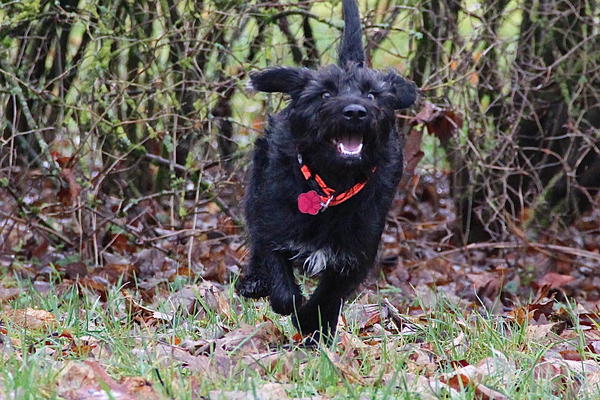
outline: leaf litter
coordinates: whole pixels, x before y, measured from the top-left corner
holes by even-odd
[[[288,319],[269,313],[266,301],[247,302],[232,294],[231,283],[248,256],[236,206],[225,212],[213,200],[197,205],[186,198],[183,205],[198,212],[195,224],[184,218],[175,227],[163,222],[171,219],[166,203],[150,198],[134,204],[117,216],[119,198],[99,197],[99,214],[113,216],[94,232],[98,253],[89,248],[77,256],[81,228],[73,212],[87,190],[77,182],[77,170],[64,168],[60,171],[66,186],[58,188],[41,175],[32,176],[33,184],[21,206],[0,192],[0,266],[4,269],[0,290],[0,357],[22,359],[28,354],[41,355],[60,369],[53,391],[66,399],[148,399],[173,397],[169,384],[155,372],[176,368],[195,396],[212,399],[273,398],[335,398],[336,394],[316,385],[309,395],[298,392],[297,383],[314,378],[316,357],[343,382],[359,387],[387,387],[414,392],[424,398],[454,397],[466,389],[477,399],[504,399],[513,374],[531,373],[537,381],[551,381],[555,395],[564,397],[597,396],[600,379],[600,260],[589,255],[600,255],[600,207],[586,213],[564,232],[539,235],[535,244],[527,241],[522,227],[516,225],[514,243],[479,243],[462,247],[453,241],[456,220],[447,173],[418,170],[424,131],[445,141],[462,127],[462,118],[456,112],[429,103],[412,119],[406,147],[407,169],[382,238],[380,274],[373,274],[342,313],[337,346],[314,350],[300,347]],[[115,329],[128,337],[127,351],[148,364],[148,370],[131,371],[115,366],[115,354],[125,351],[103,332],[105,322],[80,310],[76,317],[86,321],[87,330],[72,329],[60,304],[46,302],[28,303],[25,299],[54,296],[61,297],[72,293],[109,314]],[[514,351],[540,355],[530,361],[517,360],[473,338],[477,324],[487,324],[509,341]],[[251,373],[263,379],[252,390],[220,389],[214,386],[244,377]],[[230,204],[239,204],[242,194],[239,176],[221,196]],[[23,218],[22,206],[42,205],[43,226]],[[389,362],[390,354],[402,360],[401,367]]]

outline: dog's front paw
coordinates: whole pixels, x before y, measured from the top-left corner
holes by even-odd
[[[314,333],[319,331],[321,325],[319,319],[318,313],[314,312],[309,312],[305,309],[301,309],[296,312],[292,314],[292,322],[294,326],[303,336],[310,335]]]
[[[322,336],[326,342],[330,343],[335,334],[338,317],[338,313],[331,310],[324,310],[320,313],[318,309],[304,307],[296,313],[292,315],[292,323],[303,336],[308,336],[310,341],[318,342]]]
[[[270,301],[272,309],[277,313],[283,315],[288,315],[292,314],[301,307],[304,302],[304,298],[301,294],[299,290],[288,291],[278,290],[273,290],[270,295]]]
[[[269,296],[269,287],[267,283],[262,279],[256,276],[250,275],[240,277],[235,287],[238,294],[245,297],[250,298],[257,299]]]

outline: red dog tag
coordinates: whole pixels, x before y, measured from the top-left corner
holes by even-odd
[[[312,190],[307,192],[300,194],[297,199],[298,210],[302,213],[313,215],[316,215],[321,210],[322,206],[321,198],[316,191]]]

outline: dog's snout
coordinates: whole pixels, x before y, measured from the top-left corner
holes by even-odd
[[[363,120],[367,115],[367,111],[365,107],[359,104],[351,104],[343,108],[342,112],[345,119],[350,120]]]

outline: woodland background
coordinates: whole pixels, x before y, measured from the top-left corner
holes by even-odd
[[[266,115],[286,104],[281,95],[249,95],[244,89],[249,71],[276,64],[315,67],[334,62],[342,26],[341,3],[334,0],[279,1],[188,0],[3,0],[0,8],[0,265],[9,290],[27,283],[45,290],[73,288],[98,295],[105,302],[114,288],[132,290],[139,302],[148,304],[175,280],[211,282],[227,289],[247,257],[241,204],[252,141],[263,133]],[[395,292],[393,303],[402,308],[431,287],[473,308],[503,314],[525,304],[576,299],[589,315],[599,310],[600,290],[600,5],[594,0],[369,0],[360,2],[368,55],[374,68],[395,68],[422,88],[419,103],[398,116],[405,142],[406,171],[384,235],[380,267],[366,286]]]

